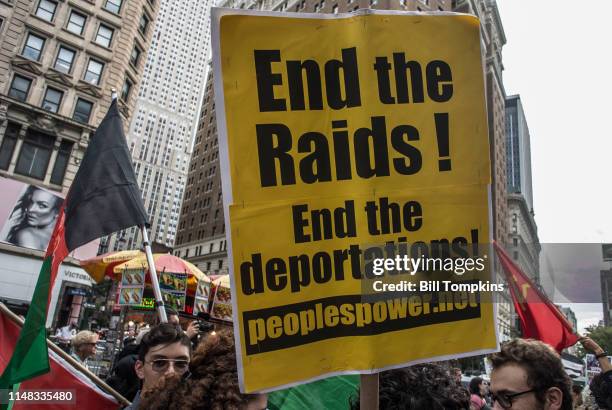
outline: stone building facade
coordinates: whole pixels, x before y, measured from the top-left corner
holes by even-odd
[[[152,23],[156,17],[159,0],[1,0],[0,5],[0,175],[61,192],[66,193],[78,168],[90,136],[104,116],[111,102],[111,89],[116,89],[120,98],[120,108],[127,121],[132,113],[145,62],[145,55],[151,41]]]

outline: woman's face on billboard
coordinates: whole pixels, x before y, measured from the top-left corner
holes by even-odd
[[[55,206],[57,198],[52,194],[42,190],[37,190],[33,192],[29,205],[26,210],[26,221],[28,225],[41,227],[51,224],[55,219],[57,215],[57,210]]]

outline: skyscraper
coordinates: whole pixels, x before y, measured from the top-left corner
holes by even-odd
[[[519,94],[506,97],[506,139],[507,143],[506,147],[507,153],[507,187],[508,193],[519,193],[524,197],[530,212],[533,212],[533,194],[532,183],[531,160],[530,135],[525,115]]]
[[[529,130],[519,95],[513,95],[506,98],[506,121],[507,183],[509,218],[509,250],[513,258],[524,271],[535,281],[539,283],[539,259],[541,248],[539,241],[536,222],[534,218],[531,170],[530,137]]]
[[[162,0],[146,64],[133,118],[129,128],[128,142],[134,163],[136,173],[151,224],[150,239],[168,246],[174,245],[180,210],[180,202],[183,196],[192,149],[193,137],[198,121],[199,106],[201,102],[209,57],[209,15],[212,1],[186,0]],[[135,228],[111,236],[102,250],[114,250],[140,247],[140,232]]]

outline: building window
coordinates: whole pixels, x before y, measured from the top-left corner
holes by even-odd
[[[147,28],[149,24],[149,20],[145,13],[143,13],[140,19],[139,26],[139,31],[144,35],[146,35]]]
[[[81,98],[78,98],[75,107],[74,111],[73,118],[79,122],[88,123],[93,106],[93,103],[90,102]]]
[[[64,178],[65,173],[73,146],[73,143],[69,141],[63,140],[60,145],[55,163],[53,169],[50,181],[53,184],[62,185]]]
[[[85,73],[84,80],[89,83],[95,85],[99,85],[103,70],[104,64],[93,59],[90,59]]]
[[[15,75],[9,91],[9,97],[11,97],[21,101],[26,101],[27,97],[32,81],[31,79],[19,75]]]
[[[29,129],[24,140],[17,162],[15,173],[26,176],[38,179],[43,180],[45,176],[49,162],[54,141],[54,138],[50,136],[32,129]]]
[[[116,14],[119,14],[121,8],[122,0],[106,0],[104,8],[109,11]]]
[[[63,46],[60,46],[55,63],[54,68],[59,71],[64,73],[69,74],[71,70],[75,55],[75,51],[74,51]]]
[[[98,31],[96,37],[95,42],[101,45],[106,47],[110,47],[114,31],[114,30],[102,24],[98,27]]]
[[[56,10],[57,6],[57,2],[48,0],[40,0],[37,8],[35,14],[38,17],[50,22],[53,20]]]
[[[42,104],[42,108],[55,113],[58,112],[61,101],[63,96],[63,92],[52,88],[48,87],[45,94]]]
[[[14,148],[15,148],[19,132],[21,128],[20,124],[9,122],[6,129],[5,134],[0,147],[0,169],[8,170],[13,154]]]
[[[69,20],[67,26],[67,30],[75,34],[80,35],[83,33],[86,20],[86,16],[72,10],[70,14]]]
[[[36,35],[29,33],[25,44],[22,53],[23,56],[31,60],[39,61],[45,41],[45,39]]]
[[[123,85],[121,93],[121,99],[127,102],[133,85],[130,80],[126,78]]]
[[[130,63],[135,67],[137,66],[139,58],[141,53],[137,46],[135,45],[131,53],[130,59]]]

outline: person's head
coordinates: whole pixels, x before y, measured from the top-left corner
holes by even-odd
[[[385,371],[379,374],[379,404],[381,409],[430,410],[466,410],[470,408],[470,398],[467,391],[460,386],[442,367],[436,364],[423,364],[400,369]],[[350,405],[353,410],[360,409],[358,394],[351,399]]]
[[[495,399],[494,409],[512,408],[514,410],[572,410],[572,398],[570,392],[571,381],[565,372],[561,359],[555,351],[549,345],[535,340],[515,339],[502,345],[501,351],[490,355],[492,367],[490,391]]]
[[[187,373],[189,365],[191,353],[191,344],[189,338],[179,329],[174,325],[166,323],[154,327],[143,336],[139,348],[138,359],[135,364],[135,370],[137,375],[143,382],[142,390],[145,392],[150,390],[165,376],[176,374],[181,376]]]
[[[152,329],[149,327],[145,327],[140,330],[134,341],[135,344],[140,345],[144,336]]]
[[[94,356],[96,351],[96,344],[98,340],[98,336],[96,333],[86,330],[84,330],[77,333],[71,341],[75,353],[83,360],[87,359],[86,358]]]
[[[482,378],[478,377],[475,377],[470,380],[469,387],[469,391],[471,394],[475,394],[483,398],[486,393],[487,388],[486,384]]]
[[[41,228],[49,225],[54,222],[58,214],[63,201],[63,199],[51,193],[34,186],[29,186],[26,191],[22,199],[22,206],[24,213],[24,221],[27,226],[37,227]]]
[[[574,384],[572,384],[572,399],[575,407],[576,406],[583,404],[582,396],[581,394],[583,389],[580,385]]]
[[[451,375],[457,383],[461,383],[461,379],[462,373],[460,368],[455,368],[451,369]]]
[[[179,315],[177,311],[174,309],[169,307],[165,307],[166,314],[168,321],[168,323],[178,326],[180,325]]]
[[[203,408],[213,410],[230,409],[245,410],[264,410],[267,406],[267,396],[263,394],[242,394],[239,389],[236,355],[232,331],[220,331],[215,336],[211,336],[198,345],[190,364],[190,378],[183,379],[176,377],[167,378],[158,388],[145,395],[139,408],[152,410],[165,409],[171,407],[184,409]]]
[[[601,373],[594,376],[589,386],[591,393],[593,396],[598,407],[602,409],[612,409],[612,387],[606,380],[602,373]]]

